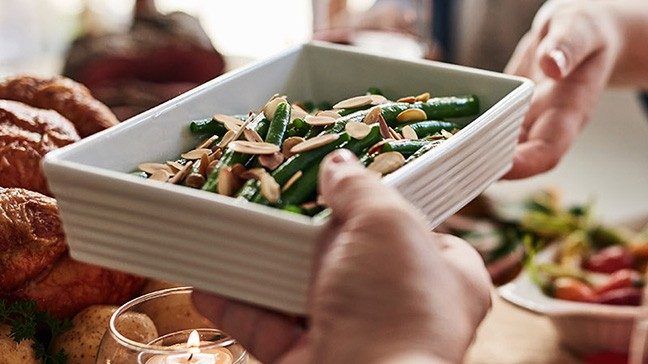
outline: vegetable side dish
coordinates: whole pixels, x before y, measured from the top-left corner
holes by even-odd
[[[430,97],[429,93],[401,98],[391,102],[374,87],[365,94],[341,101],[335,104],[289,103],[285,96],[276,95],[257,113],[251,112],[243,117],[217,114],[210,118],[191,122],[189,126],[191,132],[206,137],[204,141],[178,158],[164,163],[141,163],[133,174],[153,180],[183,185],[311,216],[321,211],[326,205],[317,195],[317,178],[320,163],[327,154],[338,148],[345,148],[353,152],[368,169],[382,175],[391,173],[435,147],[466,125],[445,119],[474,116],[480,112],[477,96]]]

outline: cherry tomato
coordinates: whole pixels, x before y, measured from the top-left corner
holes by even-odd
[[[584,263],[584,268],[593,272],[606,273],[610,274],[623,269],[632,268],[634,259],[630,251],[623,247],[619,246],[611,246],[595,253],[589,256]]]
[[[576,279],[566,277],[562,277],[555,280],[553,284],[553,294],[555,298],[573,301],[584,302],[597,302],[597,297],[594,291],[586,284]]]
[[[602,304],[617,305],[624,305],[637,306],[641,305],[643,290],[642,288],[629,287],[631,288],[620,288],[608,291],[604,293],[599,296],[597,302]]]
[[[613,290],[621,288],[633,288],[631,287],[639,288],[644,286],[645,282],[641,274],[636,271],[629,269],[625,269],[614,272],[610,275],[609,279],[600,285],[595,288],[595,292],[600,295],[601,294]]]

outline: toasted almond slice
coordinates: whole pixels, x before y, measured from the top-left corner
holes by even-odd
[[[280,151],[279,146],[270,143],[262,142],[254,142],[237,140],[233,141],[229,144],[229,148],[239,153],[257,155],[272,154]]]
[[[336,120],[335,118],[328,116],[312,116],[308,115],[310,116],[306,116],[304,120],[307,124],[315,126],[322,126],[335,124]]]
[[[180,182],[189,174],[192,169],[194,161],[189,161],[184,165],[182,169],[175,174],[168,182],[174,184],[176,184]]]
[[[416,97],[412,96],[407,96],[409,97],[404,97],[397,100],[397,102],[412,103],[417,102]]]
[[[241,163],[237,163],[232,166],[232,173],[236,176],[240,178],[244,178],[242,176],[248,171]]]
[[[268,120],[272,120],[274,117],[275,112],[279,104],[283,103],[287,103],[286,97],[284,96],[280,96],[270,100],[263,108],[263,112],[266,117]]]
[[[380,152],[380,149],[381,151],[383,145],[395,139],[390,138],[388,139],[387,139],[380,141],[369,148],[367,153],[370,155]]]
[[[401,129],[401,132],[404,138],[407,139],[415,140],[418,139],[418,136],[416,132],[411,126],[407,125]]]
[[[384,138],[393,138],[393,136],[390,131],[390,128],[383,117],[382,114],[379,114],[377,119],[379,124],[381,136]]]
[[[209,160],[210,162],[219,160],[221,158],[222,154],[222,149],[218,148],[215,149],[209,156]]]
[[[425,139],[430,140],[441,140],[446,138],[440,133],[438,132],[432,135],[427,136]]]
[[[243,131],[244,136],[246,140],[253,142],[263,142],[263,138],[260,136],[256,130],[249,128],[245,128]]]
[[[353,121],[349,121],[345,126],[345,130],[349,136],[355,139],[362,139],[366,137],[371,131],[372,127],[364,123]]]
[[[206,179],[205,178],[202,174],[196,173],[191,173],[186,177],[184,182],[186,186],[188,186],[194,188],[201,188],[204,184]]]
[[[303,173],[301,170],[299,171],[298,171],[289,178],[284,185],[281,190],[281,192],[285,192],[287,190],[298,180],[302,177]]]
[[[180,163],[176,161],[167,161],[166,164],[169,165],[174,173],[179,171],[184,167],[183,164]]]
[[[214,160],[210,162],[206,170],[206,175],[209,176],[211,174],[218,163],[218,160]]]
[[[229,115],[223,114],[215,114],[211,117],[215,120],[223,124],[227,124],[228,122],[232,124],[236,124],[240,126],[243,122],[241,120]]]
[[[396,118],[398,122],[406,122],[423,121],[427,119],[427,115],[426,114],[423,110],[419,109],[408,109],[399,113]]]
[[[210,156],[206,154],[205,154],[201,157],[200,162],[198,170],[199,168],[199,174],[206,177],[207,175],[207,169],[209,165],[210,161]]]
[[[291,107],[291,121],[298,118],[302,119],[309,115],[309,113],[307,112],[298,105],[296,104],[292,104]]]
[[[377,105],[382,104],[388,102],[388,99],[382,95],[372,94],[373,95],[369,95],[369,96],[372,100],[371,104],[373,105]]]
[[[316,113],[316,116],[327,116],[336,119],[340,118],[341,116],[337,111],[333,110],[327,110],[323,111],[320,111]]]
[[[239,178],[235,176],[232,171],[232,167],[227,167],[220,169],[218,177],[217,192],[222,195],[231,196],[240,188],[241,182]]]
[[[382,115],[382,110],[380,107],[374,106],[376,107],[371,108],[363,120],[364,123],[370,125],[378,122],[379,120],[379,116]]]
[[[232,137],[231,136],[233,142],[239,139],[243,133],[243,132],[248,126],[256,117],[253,113],[250,113],[248,117],[238,130],[234,133]],[[227,144],[231,143],[231,141]]]
[[[260,180],[263,175],[267,173],[264,168],[254,168],[252,169],[245,171],[247,172],[242,173],[240,177],[244,179],[251,179]]]
[[[390,126],[389,131],[390,135],[391,134],[394,139],[399,140],[403,139],[401,135],[392,128]]]
[[[295,154],[290,152],[290,151],[292,147],[305,141],[305,139],[301,137],[299,137],[293,136],[295,137],[290,137],[285,139],[282,145],[282,154],[286,157],[284,158],[288,158],[294,155]]]
[[[160,163],[142,163],[138,165],[138,169],[149,174],[152,174],[158,170],[162,169],[170,173],[173,173],[174,171],[169,165]]]
[[[264,167],[271,171],[275,170],[284,160],[284,156],[282,153],[278,152],[276,153],[264,155],[260,155],[258,158],[259,163]]]
[[[229,130],[224,134],[218,145],[219,148],[224,149],[230,142],[234,140],[236,136],[236,132]]]
[[[307,210],[316,208],[319,205],[314,201],[309,201],[304,203],[300,206],[304,209],[308,209]]]
[[[163,182],[167,182],[172,175],[172,174],[167,171],[163,169],[156,169],[149,177],[149,179],[158,181]]]
[[[416,101],[427,102],[430,98],[430,93],[426,92],[421,94],[415,97]]]
[[[325,134],[323,135],[317,136],[313,138],[305,140],[305,141],[292,147],[290,150],[291,153],[296,154],[315,149],[321,147],[330,143],[338,139],[340,135],[336,134]]]
[[[454,135],[448,131],[444,129],[441,129],[440,134],[446,139],[448,139]]]
[[[234,122],[227,120],[224,124],[226,129],[234,132],[238,132],[241,127],[242,124],[239,122]]]
[[[271,203],[275,203],[279,200],[280,196],[280,187],[279,185],[270,174],[265,173],[261,176],[260,183],[260,191],[263,196]]]
[[[210,148],[210,146],[220,137],[217,135],[213,135],[204,141],[195,148],[196,149]]]
[[[211,149],[209,149],[203,148],[205,149],[195,149],[182,154],[181,153],[181,157],[190,160],[194,160],[201,159],[203,155],[208,155],[212,153]]]
[[[377,155],[374,160],[367,168],[368,169],[379,173],[383,175],[393,172],[405,164],[405,160],[404,156],[401,153],[397,152],[388,152]]]
[[[364,95],[362,96],[358,96],[347,99],[337,103],[332,107],[335,109],[356,108],[372,104],[372,98],[368,95]]]

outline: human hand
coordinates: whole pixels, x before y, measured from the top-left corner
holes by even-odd
[[[614,69],[621,47],[621,38],[618,25],[606,9],[609,1],[552,0],[546,3],[537,14],[531,29],[520,42],[506,69],[507,73],[528,77],[538,83],[530,109],[524,121],[512,168],[504,178],[513,179],[529,177],[549,170],[556,166],[590,117]]]
[[[297,319],[202,293],[193,295],[197,308],[217,325],[238,340],[259,359],[265,362],[301,363],[306,362],[396,362],[400,360],[435,360],[439,362],[460,362],[490,304],[490,281],[479,256],[468,244],[458,238],[429,232],[418,213],[394,191],[381,183],[379,179],[362,168],[350,152],[343,150],[331,154],[323,163],[320,178],[320,192],[334,212],[321,245],[321,256],[311,291],[310,306],[310,322],[304,328]]]

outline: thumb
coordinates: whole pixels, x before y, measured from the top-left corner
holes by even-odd
[[[378,208],[378,205],[389,205],[402,199],[398,194],[380,182],[378,175],[366,170],[358,161],[354,154],[345,149],[340,149],[328,155],[322,163],[319,176],[319,188],[322,196],[328,205],[333,211],[336,218],[344,221],[351,217],[359,215],[374,208]]]
[[[602,47],[604,43],[593,19],[582,10],[575,11],[565,11],[554,16],[547,25],[547,33],[539,43],[537,54],[539,66],[546,75],[557,80],[565,78],[585,60]]]

